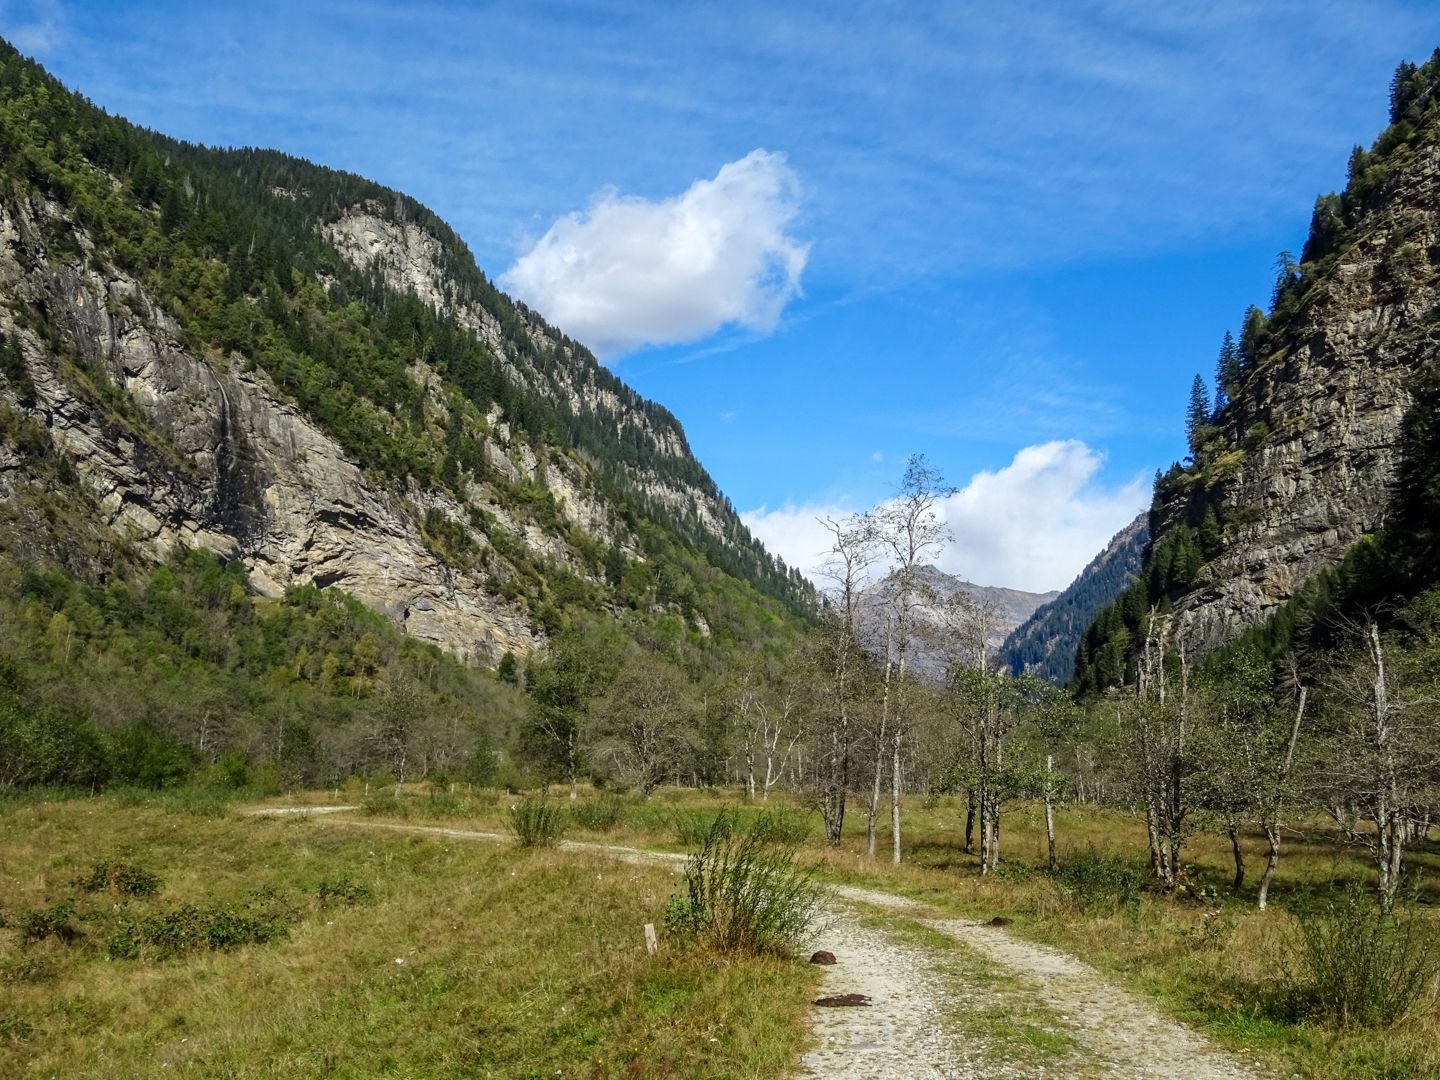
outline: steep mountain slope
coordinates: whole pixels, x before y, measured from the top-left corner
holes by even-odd
[[[1123,680],[1147,611],[1156,606],[1173,611],[1176,640],[1194,656],[1213,650],[1269,616],[1318,573],[1336,565],[1356,541],[1382,525],[1405,416],[1435,359],[1440,327],[1440,61],[1440,52],[1420,69],[1402,64],[1392,88],[1391,124],[1368,151],[1356,147],[1345,192],[1319,197],[1300,260],[1282,256],[1270,312],[1250,309],[1236,350],[1222,358],[1221,385],[1230,400],[1210,416],[1202,400],[1191,419],[1191,460],[1158,478],[1152,516],[1153,540],[1140,581],[1097,619],[1082,644],[1078,676],[1084,687],[1097,688]]]
[[[914,570],[914,614],[916,633],[909,660],[910,668],[924,678],[942,679],[959,649],[966,649],[962,639],[975,636],[977,626],[983,633],[987,651],[993,655],[1012,632],[1042,606],[1057,599],[1059,592],[1034,593],[1002,587],[980,586],[948,574],[932,565],[921,565]],[[886,622],[900,587],[894,574],[873,586],[862,598],[858,633],[865,648],[877,655],[883,653]]]
[[[102,550],[131,549],[143,563],[191,545],[244,561],[252,587],[272,597],[301,584],[342,587],[416,637],[464,658],[488,661],[530,648],[577,610],[633,611],[640,620],[675,619],[692,634],[762,632],[810,604],[809,586],[755,542],[693,455],[674,416],[631,391],[579,345],[491,287],[452,230],[412,199],[359,178],[268,151],[216,151],[176,142],[107,116],[0,43],[0,328],[5,356],[0,401],[18,435],[0,453],[0,544],[13,558],[46,560],[93,579],[114,572]],[[42,518],[60,504],[74,521],[61,535]]]
[[[1055,599],[1035,610],[1024,622],[1009,633],[999,647],[1000,661],[1015,674],[1032,674],[1061,687],[1068,684],[1074,672],[1076,647],[1100,610],[1119,596],[1140,571],[1148,538],[1148,513],[1143,513],[1113,537],[1107,545]]]

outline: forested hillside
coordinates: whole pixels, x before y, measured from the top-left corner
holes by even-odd
[[[363,769],[450,771],[491,767],[535,742],[513,723],[526,673],[555,640],[610,641],[608,675],[643,658],[692,695],[734,656],[783,648],[812,614],[812,588],[755,542],[692,453],[673,414],[632,392],[580,345],[493,288],[455,233],[415,200],[355,176],[266,150],[215,150],[178,142],[106,114],[0,42],[0,652],[21,706],[7,714],[8,784],[143,777],[117,764],[127,732],[146,732],[171,759],[208,767],[231,751],[313,782]],[[448,716],[444,749],[407,721],[394,733],[400,701],[418,717]],[[77,732],[106,761],[53,756],[59,731]],[[143,709],[91,690],[123,676]],[[463,666],[498,667],[504,682]]]
[[[1059,596],[1040,607],[1025,622],[1008,633],[999,650],[1002,664],[1015,675],[1030,674],[1058,686],[1067,686],[1073,675],[1078,644],[1099,612],[1129,586],[1141,567],[1148,538],[1148,514],[1141,514],[1107,544],[1106,548],[1092,560]]]

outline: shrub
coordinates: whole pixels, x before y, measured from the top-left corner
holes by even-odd
[[[1129,860],[1088,848],[1078,856],[1061,864],[1052,874],[1077,908],[1088,914],[1132,910],[1138,906],[1140,894],[1146,884],[1147,876],[1143,867]]]
[[[408,817],[409,808],[390,790],[383,790],[375,793],[364,799],[361,805],[361,812],[370,816],[385,816]]]
[[[803,946],[822,914],[822,892],[811,871],[796,864],[794,848],[765,839],[760,818],[749,828],[740,830],[731,814],[723,810],[713,821],[700,848],[687,862],[681,890],[668,903],[664,925],[675,935],[695,939],[719,951],[788,954]]]
[[[188,904],[141,918],[122,922],[110,935],[106,943],[107,955],[113,959],[137,959],[144,952],[157,959],[169,958],[200,949],[227,950],[250,944],[263,944],[286,935],[295,913],[265,891],[244,901],[224,906],[202,907]]]
[[[374,899],[374,892],[371,887],[361,882],[357,882],[347,876],[322,879],[317,888],[317,897],[322,907],[329,907],[334,905],[351,906],[368,903]]]
[[[521,847],[548,846],[553,845],[562,837],[568,823],[567,814],[544,793],[525,797],[510,806],[508,813],[508,825]]]
[[[76,912],[69,903],[55,903],[48,908],[22,913],[16,922],[22,942],[26,944],[53,937],[66,944],[79,937],[79,932],[70,923]]]
[[[161,879],[155,874],[135,865],[121,862],[96,862],[88,875],[84,875],[75,882],[79,887],[90,892],[108,891],[131,897],[151,897],[159,890]]]
[[[1340,896],[1322,904],[1303,905],[1291,914],[1295,920],[1294,941],[1299,970],[1288,973],[1299,1012],[1322,1016],[1341,1027],[1389,1026],[1406,1017],[1428,995],[1440,973],[1440,951],[1431,928],[1413,911],[1384,912],[1362,885],[1352,883]]]
[[[735,823],[734,817],[725,811],[709,812],[701,810],[681,811],[676,810],[667,814],[662,811],[659,816],[659,824],[668,826],[673,832],[677,843],[691,847],[699,846],[705,843],[707,838],[716,827],[731,828]]]
[[[802,811],[790,809],[763,810],[752,820],[749,829],[763,842],[797,846],[809,837],[812,823],[810,815]]]
[[[593,800],[583,801],[571,807],[571,816],[577,826],[588,830],[602,832],[611,830],[620,823],[624,813],[624,803],[620,798],[606,795]]]

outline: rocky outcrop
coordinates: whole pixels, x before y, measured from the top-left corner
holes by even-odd
[[[1157,536],[1212,510],[1222,533],[1192,588],[1176,605],[1177,625],[1192,653],[1212,650],[1270,614],[1316,572],[1335,564],[1355,541],[1382,524],[1402,424],[1418,379],[1440,356],[1436,262],[1440,251],[1440,148],[1432,136],[1395,149],[1386,163],[1386,175],[1336,252],[1292,286],[1305,294],[1275,326],[1243,387],[1220,419],[1225,441],[1157,503]]]
[[[93,494],[108,526],[158,558],[178,544],[203,547],[244,559],[259,590],[275,595],[294,584],[337,585],[393,619],[409,633],[462,657],[482,661],[532,647],[538,638],[524,612],[487,593],[481,582],[451,566],[427,549],[416,521],[416,508],[463,520],[462,508],[441,494],[377,489],[328,436],[279,395],[263,370],[248,370],[243,357],[196,356],[181,346],[178,329],[130,276],[96,269],[97,259],[77,259],[57,267],[48,263],[41,238],[64,212],[52,204],[36,200],[19,204],[0,202],[0,292],[44,309],[61,337],[58,348],[0,312],[0,330],[19,339],[34,386],[34,401],[26,411],[43,426]],[[596,512],[565,478],[565,503],[582,516]],[[124,395],[106,394],[105,384],[126,390]],[[88,252],[94,246],[76,229]]]
[[[922,678],[941,679],[957,657],[973,655],[975,639],[983,638],[987,656],[992,657],[1010,633],[1040,607],[1058,597],[1059,592],[1035,593],[1002,587],[980,586],[943,572],[930,564],[915,569],[911,597],[914,633],[908,664]],[[894,575],[874,585],[862,598],[859,615],[859,636],[865,648],[876,655],[883,655],[887,620],[896,618],[894,608],[900,589]]]

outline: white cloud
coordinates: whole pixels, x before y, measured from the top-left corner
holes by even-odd
[[[1104,456],[1077,439],[1026,446],[1003,469],[981,471],[943,503],[943,517],[952,541],[932,561],[947,572],[981,584],[1040,591],[1064,588],[1105,544],[1146,505],[1150,493],[1143,477],[1118,487],[1106,487],[1095,482]],[[771,511],[764,507],[741,515],[746,525],[771,551],[821,584],[816,572],[829,548],[829,535],[817,519],[826,516],[841,518],[852,511],[842,505],[788,505]]]
[[[783,154],[758,150],[722,167],[712,180],[697,180],[684,194],[656,202],[606,189],[596,196],[587,210],[563,216],[499,280],[499,285],[541,312],[551,322],[607,358],[644,344],[663,345],[697,340],[729,324],[764,333],[773,329],[786,303],[800,294],[800,280],[809,250],[787,232],[799,211],[799,183]]]
[[[1150,493],[1143,477],[1115,489],[1094,483],[1104,456],[1076,439],[1026,446],[1002,469],[977,473],[961,490],[945,501],[943,515],[953,540],[935,562],[944,570],[982,584],[1040,591],[1064,588],[1105,544],[1146,505]]]

